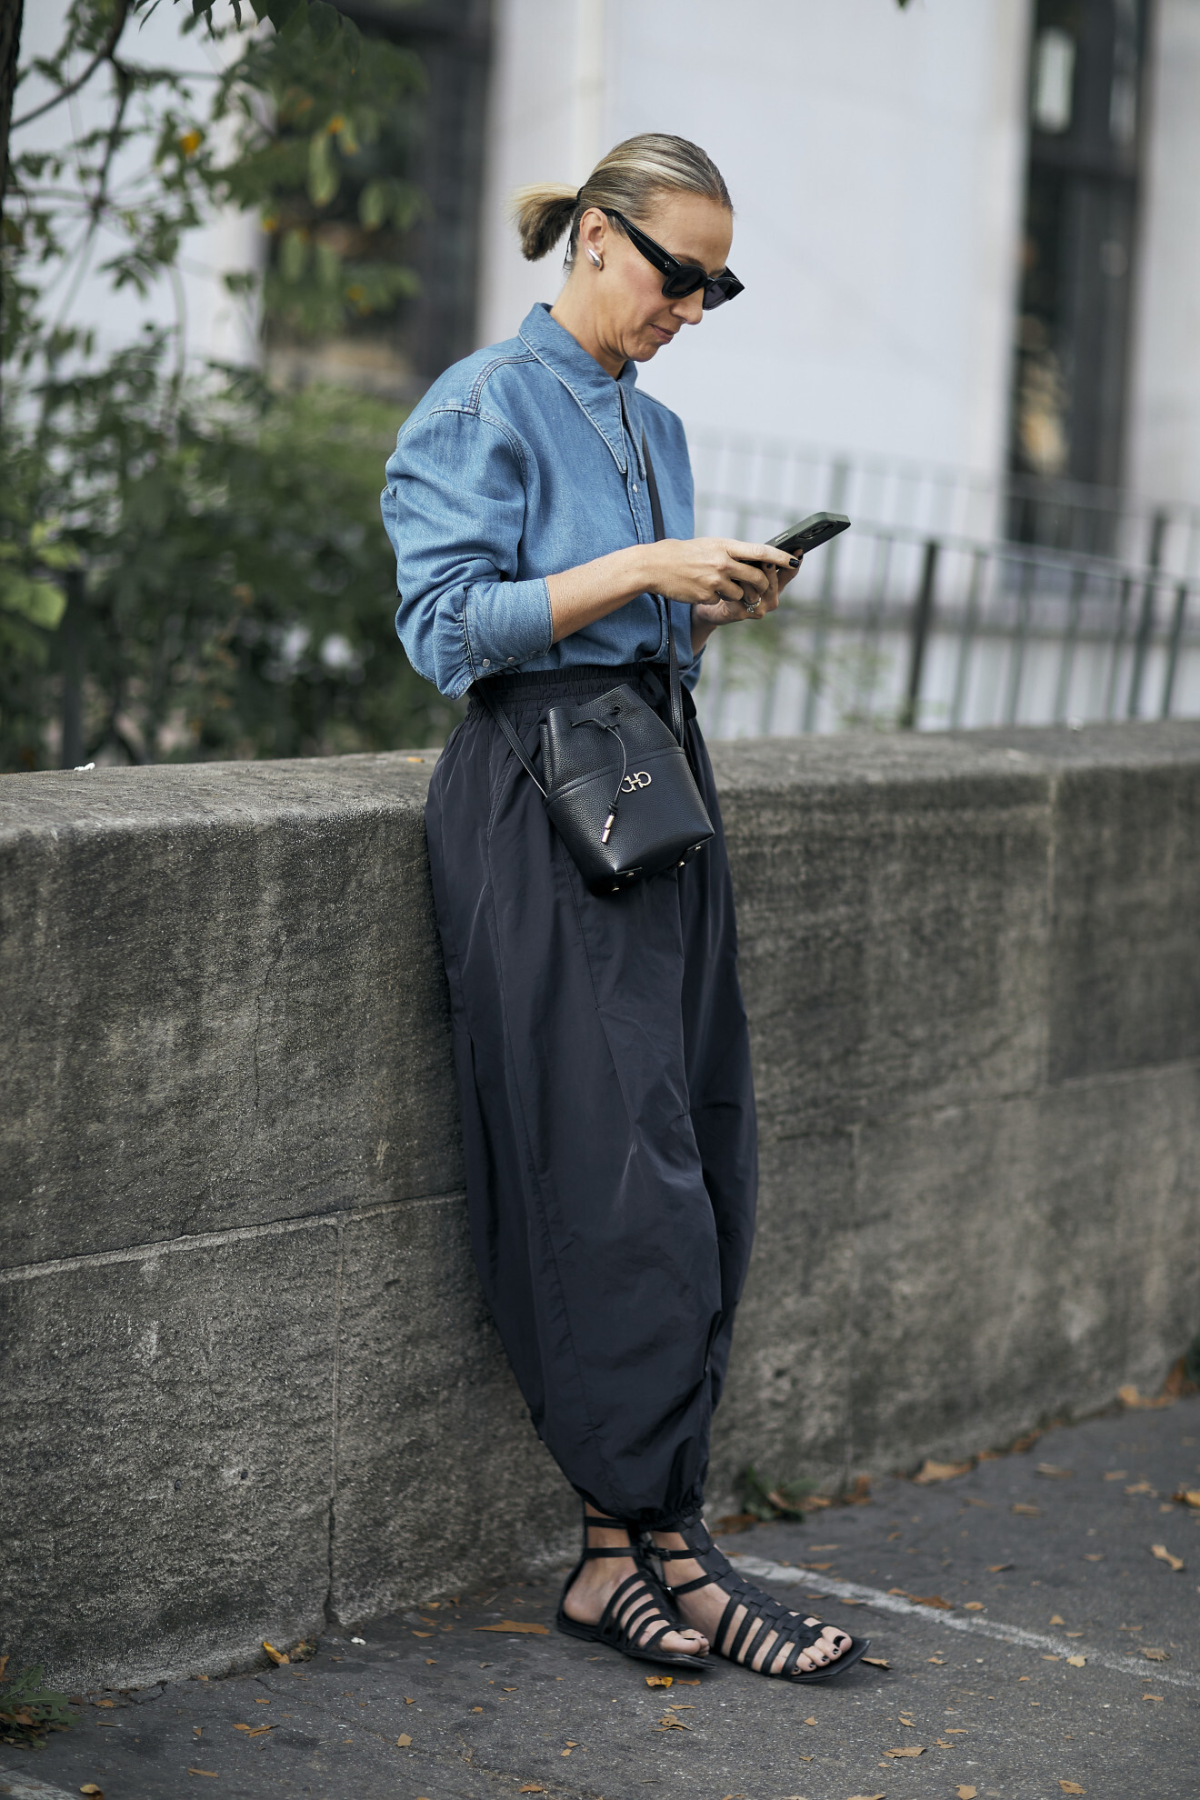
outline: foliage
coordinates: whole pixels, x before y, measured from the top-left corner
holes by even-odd
[[[31,1666],[4,1682],[0,1695],[0,1741],[28,1748],[41,1746],[48,1731],[70,1729],[73,1722],[66,1697],[43,1687],[43,1670],[41,1666]],[[7,1659],[0,1657],[0,1681]]]
[[[815,1490],[815,1483],[808,1480],[772,1483],[763,1479],[752,1466],[747,1466],[740,1479],[740,1496],[745,1514],[766,1522],[779,1518],[799,1520],[803,1518],[803,1503]]]
[[[265,301],[267,331],[294,339],[339,333],[388,314],[415,283],[403,260],[404,233],[419,213],[419,197],[404,173],[424,76],[411,52],[378,42],[365,54],[355,26],[322,0],[253,0],[257,30],[234,1],[223,23],[199,0],[178,12],[181,32],[207,31],[224,61],[209,81],[124,56],[127,27],[154,12],[163,0],[70,0],[63,45],[35,68],[55,92],[27,121],[88,82],[108,84],[105,119],[51,150],[22,150],[20,91],[5,218],[3,351],[8,377],[0,452],[0,768],[34,768],[56,759],[293,755],[427,742],[442,736],[454,712],[408,668],[392,630],[394,568],[377,509],[382,470],[398,421],[396,408],[344,393],[272,394],[254,373],[228,369],[185,375],[180,334],[157,333],[101,362],[88,332],[68,329],[50,316],[50,290],[74,282],[91,258],[114,288],[142,294],[173,274],[185,234],[223,204],[260,213],[272,247],[262,276],[237,276],[233,284]]]
[[[57,685],[79,710],[80,737],[69,753],[82,762],[107,753],[133,761],[319,754],[440,740],[455,712],[408,667],[392,630],[394,564],[378,515],[379,472],[394,439],[394,408],[334,389],[275,395],[255,375],[233,375],[217,393],[164,372],[166,336],[152,334],[94,373],[40,384],[38,426],[8,454],[20,480],[9,516],[12,579],[26,610],[0,613],[24,639],[23,671],[0,677],[0,751],[8,767],[36,767],[40,753],[36,730]],[[48,608],[54,572],[67,571],[62,617]]]

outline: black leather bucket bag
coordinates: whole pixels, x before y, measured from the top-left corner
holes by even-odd
[[[681,689],[670,604],[664,601],[668,641],[671,726],[630,686],[623,684],[585,703],[551,706],[540,730],[544,782],[539,777],[513,725],[483,681],[473,689],[499,725],[514,752],[543,795],[551,821],[571,853],[593,895],[610,894],[685,862],[715,834],[686,755]],[[656,538],[664,536],[657,485],[644,436],[642,445]]]

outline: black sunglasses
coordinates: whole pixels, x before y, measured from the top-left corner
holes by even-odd
[[[687,297],[703,287],[702,310],[712,310],[743,292],[743,285],[728,269],[713,278],[699,265],[680,262],[661,246],[641,231],[623,213],[602,207],[603,212],[621,228],[641,255],[664,275],[662,295],[673,298]]]

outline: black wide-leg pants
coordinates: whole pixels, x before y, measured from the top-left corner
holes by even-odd
[[[605,1512],[643,1526],[668,1525],[701,1505],[712,1414],[721,1390],[753,1233],[756,1179],[756,1129],[746,1021],[737,977],[734,903],[711,766],[689,697],[689,754],[718,835],[683,868],[602,899],[591,895],[545,812],[541,796],[485,708],[474,698],[435,768],[426,814],[435,901],[450,990],[472,1246],[482,1286],[536,1428],[573,1487]],[[625,680],[662,712],[664,689],[645,664],[497,677],[490,685],[537,763],[539,723],[552,703],[588,699]]]

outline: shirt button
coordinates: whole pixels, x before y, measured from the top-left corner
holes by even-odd
[[[635,483],[633,486],[633,491],[635,494],[639,492],[638,484]]]
[[[491,666],[490,659],[485,658],[482,663],[483,668],[487,668]]]
[[[508,664],[513,664],[516,658],[510,657],[506,659]]]

